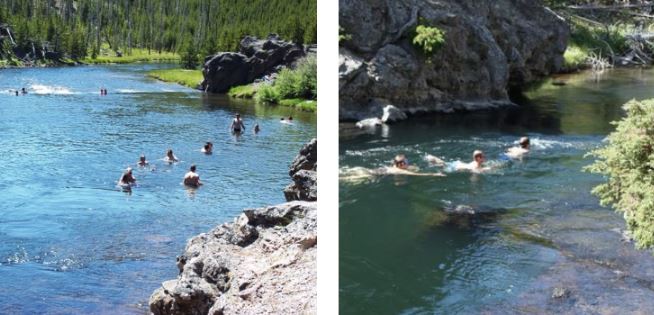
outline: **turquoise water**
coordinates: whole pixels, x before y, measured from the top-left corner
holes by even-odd
[[[584,73],[558,78],[567,82],[566,86],[553,86],[549,80],[524,94],[513,97],[518,107],[501,110],[462,114],[428,116],[370,130],[359,130],[348,123],[341,124],[340,163],[342,178],[360,167],[375,169],[389,165],[395,154],[403,153],[424,172],[440,171],[423,160],[429,153],[450,162],[459,161],[469,162],[474,149],[482,149],[495,169],[486,174],[446,173],[447,177],[422,177],[390,176],[340,181],[340,310],[342,314],[457,314],[526,312],[513,307],[530,290],[538,286],[539,277],[555,264],[577,253],[564,253],[551,235],[557,231],[571,235],[568,248],[601,248],[603,241],[590,239],[584,232],[598,229],[591,220],[576,222],[581,217],[613,217],[612,210],[600,207],[596,198],[588,192],[601,181],[601,177],[580,171],[592,161],[583,155],[601,144],[602,139],[614,128],[609,122],[621,118],[621,105],[632,98],[641,99],[654,97],[654,71],[620,69],[598,75]],[[517,145],[518,137],[528,135],[532,140],[532,153],[522,161],[506,162],[499,157],[506,148]],[[448,217],[444,211],[459,205],[495,211],[497,216],[469,219]],[[547,225],[542,222],[559,222],[575,228]],[[573,243],[583,240],[584,246]]]
[[[231,102],[223,96],[209,96],[190,89],[145,78],[144,71],[167,65],[117,65],[61,68],[0,70],[0,173],[3,177],[0,186],[0,313],[71,313],[142,314],[147,312],[149,296],[164,280],[176,278],[175,256],[182,253],[187,239],[235,217],[242,209],[284,202],[282,190],[289,182],[288,166],[303,144],[316,135],[315,114],[294,112],[288,109],[258,106],[245,102]],[[147,168],[135,168],[134,172],[139,184],[130,195],[114,187],[123,170],[134,165],[142,152],[152,164]],[[259,122],[262,132],[256,136],[249,130],[238,139],[228,133],[228,126],[235,112],[240,112],[248,128]],[[180,182],[191,163],[196,163],[204,186],[197,190],[187,190]],[[170,166],[160,160],[171,147],[181,162]],[[214,141],[214,154],[208,156],[199,152],[205,141]],[[30,94],[16,97],[8,90],[26,86]],[[295,125],[279,124],[279,117],[294,115]],[[98,95],[101,85],[108,89],[108,96]]]

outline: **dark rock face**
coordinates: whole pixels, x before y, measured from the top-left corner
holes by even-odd
[[[381,117],[381,110],[376,103],[391,103],[406,112],[473,110],[510,104],[506,89],[521,86],[554,72],[562,66],[569,29],[564,20],[535,0],[462,0],[432,1],[340,0],[340,24],[352,38],[344,43],[340,51],[340,119],[356,120],[372,117]],[[437,27],[445,32],[445,43],[433,56],[427,57],[412,45],[413,29],[418,23]]]
[[[177,279],[163,282],[150,298],[150,310],[153,315],[176,314],[183,315],[226,314],[316,314],[317,298],[317,207],[316,202],[302,201],[293,201],[283,204],[254,209],[247,209],[231,223],[222,224],[209,232],[201,234],[189,240],[183,254],[177,258],[177,266],[180,272]],[[304,172],[313,172],[314,201],[315,197],[316,139],[304,146],[294,161],[291,174],[295,177]]]
[[[284,193],[287,201],[297,200],[316,201],[317,197],[317,142],[314,138],[310,143],[306,144],[300,151],[299,155],[295,158],[290,167],[289,174],[294,182],[284,189]]]
[[[284,66],[289,66],[299,59],[305,56],[305,51],[302,46],[281,40],[277,35],[272,34],[262,41],[254,37],[247,36],[241,40],[240,45],[239,52],[223,52],[206,58],[203,70],[204,81],[201,84],[201,88],[206,91],[216,93],[225,93],[233,86],[248,84],[263,76],[277,71]]]

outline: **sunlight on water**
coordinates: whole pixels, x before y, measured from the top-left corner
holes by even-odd
[[[149,295],[165,280],[174,278],[177,274],[175,259],[183,250],[187,239],[232,219],[243,209],[284,202],[282,189],[289,183],[288,166],[302,146],[316,135],[315,115],[256,105],[243,101],[232,102],[224,96],[208,95],[174,84],[158,82],[143,76],[146,70],[167,65],[128,65],[30,69],[5,69],[0,72],[0,91],[9,91],[26,87],[28,95],[0,94],[0,154],[3,158],[0,168],[4,180],[0,184],[0,272],[0,313],[146,313]],[[127,166],[133,167],[138,185],[128,194],[115,186],[117,181]],[[185,189],[181,182],[191,164],[196,164],[204,186],[196,190]],[[242,113],[247,129],[240,138],[231,135],[227,127],[236,112]],[[180,163],[168,164],[161,160],[170,147],[180,159]],[[205,155],[199,151],[206,140],[214,143],[214,155]],[[145,154],[150,163],[147,167],[136,167],[139,154]],[[296,121],[293,125],[281,125],[278,118],[293,115]],[[249,129],[256,121],[261,127],[261,133],[254,135]],[[108,88],[108,96],[99,96],[100,87]]]

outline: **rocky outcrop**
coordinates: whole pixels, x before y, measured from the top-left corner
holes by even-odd
[[[310,143],[306,144],[301,150],[299,154],[292,163],[290,169],[289,174],[294,181],[284,189],[284,194],[287,201],[298,200],[317,201],[317,142],[314,138]]]
[[[233,86],[248,84],[261,77],[278,71],[282,67],[291,65],[306,54],[303,46],[281,40],[277,35],[271,34],[265,39],[261,40],[254,37],[247,36],[240,41],[239,52],[225,52],[210,56],[205,59],[203,70],[204,79],[201,84],[201,89],[215,93],[225,93]]]
[[[183,254],[176,259],[179,272],[177,279],[163,282],[161,287],[154,292],[150,299],[150,312],[155,315],[178,314],[315,314],[317,298],[317,271],[316,267],[317,247],[317,210],[315,201],[298,200],[282,204],[255,209],[247,209],[231,223],[222,224],[209,232],[198,235],[189,240]],[[316,163],[316,139],[304,146],[291,168],[292,176],[304,172],[315,171]]]
[[[340,0],[340,25],[352,38],[341,43],[339,75],[341,119],[356,120],[372,117],[381,117],[383,107],[389,103],[408,113],[428,111],[447,112],[458,110],[473,110],[510,104],[507,91],[546,76],[561,67],[569,31],[566,22],[536,0],[471,0],[425,1],[403,0],[394,1],[380,0]],[[445,32],[445,43],[431,56],[427,56],[412,44],[414,29],[418,24],[437,27]]]

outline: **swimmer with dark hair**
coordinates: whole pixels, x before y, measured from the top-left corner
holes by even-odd
[[[198,187],[202,185],[199,175],[196,172],[196,166],[197,165],[193,164],[185,175],[183,181],[184,185],[194,187]]]

